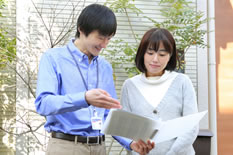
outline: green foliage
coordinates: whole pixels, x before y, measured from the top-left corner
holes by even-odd
[[[161,0],[160,5],[165,4],[169,7],[161,9],[162,17],[163,15],[166,19],[162,22],[158,22],[152,19],[150,19],[154,24],[156,27],[160,27],[165,28],[172,32],[175,38],[177,44],[177,48],[180,50],[184,50],[185,53],[188,50],[190,46],[195,45],[202,47],[206,47],[206,45],[204,42],[204,36],[207,32],[207,30],[205,30],[201,29],[202,24],[206,23],[208,19],[203,19],[204,14],[200,11],[196,11],[195,8],[191,7],[190,5],[191,3],[185,0]]]
[[[162,6],[161,13],[164,19],[161,23],[156,20],[145,16],[144,17],[148,19],[153,23],[155,27],[168,29],[173,35],[175,39],[177,45],[178,57],[179,57],[177,69],[184,69],[185,63],[184,56],[188,50],[191,46],[195,46],[203,48],[207,46],[204,41],[204,37],[208,31],[201,28],[202,24],[206,23],[208,19],[203,19],[204,14],[200,11],[196,11],[195,7],[192,7],[192,3],[186,0],[160,0],[159,5]],[[128,10],[130,10],[137,15],[142,14],[142,11],[133,4],[134,0],[106,0],[108,1],[104,4],[109,6],[114,12],[119,13],[125,13],[128,20],[131,31],[134,37],[136,43],[133,45],[129,45],[126,41],[122,40],[118,40],[111,43],[109,47],[105,52],[107,59],[109,59],[113,65],[113,69],[118,65],[125,68],[125,69],[129,76],[139,73],[135,66],[123,67],[127,64],[131,63],[134,64],[134,60],[136,52],[138,45],[138,39],[135,34],[128,15]],[[123,56],[119,56],[119,55],[123,53]]]
[[[0,0],[0,9],[4,8],[5,6],[5,4],[3,0]],[[0,10],[0,19],[2,16],[2,14]]]
[[[0,62],[0,68],[5,67],[7,62],[12,62],[15,58],[16,54],[16,50],[15,46],[16,44],[16,40],[14,37],[13,39],[8,37],[7,36],[7,32],[5,32],[0,29],[0,50],[1,54],[0,55],[1,55]]]
[[[105,3],[105,5],[108,5],[114,12],[119,13],[117,12],[126,13],[127,8],[128,9],[131,10],[138,15],[140,15],[138,14],[143,12],[139,9],[133,4],[130,2],[134,2],[136,0],[107,0]]]
[[[5,6],[5,4],[3,0],[0,0],[0,9],[4,8]]]
[[[130,78],[131,77],[134,75],[139,73],[139,70],[135,67],[134,63],[134,59],[136,55],[137,46],[134,44],[129,44],[123,40],[119,39],[120,40],[115,40],[110,43],[107,50],[106,48],[104,52],[103,50],[103,54],[111,63],[114,70],[117,66],[121,66],[119,67],[124,68]],[[128,66],[126,64],[132,64]],[[116,78],[114,74],[114,79]]]
[[[9,37],[7,30],[7,28],[1,25],[0,30],[0,68],[4,68],[5,67],[7,63],[11,63],[15,58],[16,54],[16,46],[15,48],[16,42],[16,38]],[[0,9],[3,9],[6,6],[3,0],[0,0]],[[4,18],[1,12],[1,10],[0,11],[0,18]]]
[[[177,46],[178,52],[180,51],[182,52],[178,53],[179,59],[179,67],[183,68],[185,64],[184,63],[184,56],[190,47],[194,45],[195,46],[203,48],[207,46],[207,45],[204,41],[204,37],[207,32],[208,31],[201,28],[202,24],[206,23],[208,19],[203,19],[204,14],[200,11],[198,11],[193,7],[191,7],[191,2],[190,2],[186,0],[161,0],[159,4],[162,5],[167,6],[160,10],[162,15],[165,19],[163,22],[157,22],[156,20],[146,17],[149,19],[153,22],[155,27],[164,28],[168,29],[173,35],[175,39]]]
[[[105,54],[104,55],[111,63],[114,70],[117,66],[123,67],[128,74],[129,78],[130,77],[140,72],[137,69],[133,64],[134,64],[134,60],[136,53],[137,48],[139,39],[137,35],[135,33],[128,14],[128,10],[131,10],[131,12],[135,13],[137,16],[143,12],[135,6],[135,4],[131,3],[135,1],[134,0],[107,0],[105,4],[106,5],[110,8],[116,13],[124,13],[128,21],[129,26],[135,42],[134,44],[130,44],[127,42],[121,39],[117,40],[111,42],[107,49],[106,48],[104,52]],[[129,64],[129,63],[133,65],[128,66],[125,64]],[[114,78],[116,78],[115,76],[114,74]]]

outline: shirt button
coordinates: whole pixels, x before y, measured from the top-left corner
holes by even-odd
[[[154,112],[152,113],[157,114],[157,110],[156,109],[152,111]]]

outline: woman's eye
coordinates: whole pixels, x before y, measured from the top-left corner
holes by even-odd
[[[166,53],[164,52],[160,53],[159,51],[159,56],[163,57],[168,55],[167,51]]]
[[[167,56],[164,54],[158,54],[161,56]]]
[[[150,55],[154,54],[155,52],[153,48],[148,48],[148,50],[146,52]]]
[[[148,51],[147,52],[148,55],[153,55],[154,52]]]

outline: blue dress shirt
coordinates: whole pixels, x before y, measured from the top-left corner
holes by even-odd
[[[50,49],[42,55],[39,68],[37,83],[36,98],[35,103],[37,112],[41,115],[46,116],[45,129],[49,132],[55,131],[56,132],[62,132],[67,134],[87,136],[96,136],[101,135],[99,130],[92,130],[91,122],[91,118],[94,114],[93,113],[94,108],[100,117],[105,120],[109,111],[107,109],[90,106],[86,103],[85,96],[86,89],[74,60],[69,52],[67,47],[68,46],[79,65],[80,69],[87,84],[88,90],[96,88],[97,82],[97,60],[98,62],[98,71],[99,77],[98,84],[98,88],[102,89],[108,92],[113,98],[117,98],[114,85],[111,66],[102,56],[97,56],[93,58],[90,64],[89,63],[87,55],[83,54],[74,44],[72,39],[67,46],[56,48]],[[130,150],[130,144],[133,140],[115,136],[114,138],[122,145],[126,148]]]

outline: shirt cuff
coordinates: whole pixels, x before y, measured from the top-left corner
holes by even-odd
[[[70,94],[69,96],[72,101],[72,103],[76,106],[80,108],[85,108],[89,106],[90,105],[86,102],[85,95],[86,92],[79,92],[81,93]]]
[[[130,148],[130,144],[134,141],[133,140],[126,138],[118,136],[111,136],[116,140],[125,148],[130,151],[132,151],[131,146]]]

